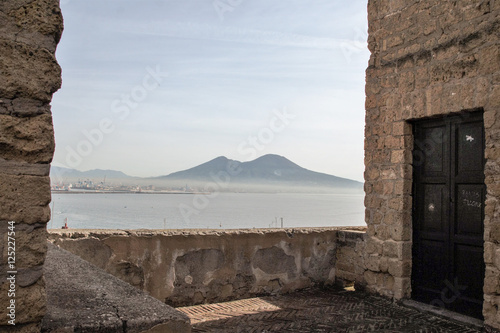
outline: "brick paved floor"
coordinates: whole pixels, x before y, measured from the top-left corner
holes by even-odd
[[[223,303],[177,308],[190,316],[194,332],[310,332],[383,332],[452,332],[456,333],[481,332],[479,329],[460,324],[438,317],[396,304],[387,299],[357,291],[349,291],[336,289],[303,291],[292,294],[279,296],[262,297]]]

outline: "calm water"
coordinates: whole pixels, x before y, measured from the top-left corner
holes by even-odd
[[[280,226],[282,217],[285,227],[353,226],[364,226],[364,194],[291,194],[221,193],[214,197],[190,194],[100,194],[96,193],[82,194],[53,193],[51,207],[53,207],[52,220],[47,227],[59,229],[67,217],[69,228],[132,229],[144,228],[153,229],[164,229],[201,228],[263,228]]]

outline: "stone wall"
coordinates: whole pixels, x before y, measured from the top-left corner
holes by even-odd
[[[363,231],[343,230],[339,230],[337,238],[337,250],[336,273],[336,284],[346,287],[351,285],[355,285],[356,289],[364,289],[366,282],[364,278],[365,266],[364,260],[365,250],[365,243],[366,233]]]
[[[45,311],[45,290],[42,269],[46,252],[46,223],[50,217],[49,203],[51,198],[49,180],[49,164],[53,156],[54,140],[50,103],[53,93],[61,86],[61,70],[56,61],[54,54],[63,29],[63,23],[58,0],[11,0],[0,2],[0,184],[1,191],[0,200],[0,309],[0,332],[37,332],[40,328],[40,323]],[[7,296],[10,284],[6,281],[9,220],[15,222],[16,277],[15,310],[15,326],[7,325],[10,318],[6,316],[6,310],[12,298]]]
[[[340,228],[306,228],[302,229],[261,229],[216,231],[212,230],[130,231],[106,230],[58,230],[50,231],[49,239],[57,245],[77,255],[129,283],[146,291],[154,297],[174,306],[184,306],[205,303],[211,303],[278,293],[284,293],[312,286],[331,284],[335,282],[338,245],[337,244],[337,232]],[[342,256],[340,262],[345,263],[346,257]],[[343,264],[342,271],[349,271]],[[344,275],[345,281],[351,277]]]
[[[487,196],[485,211],[485,255],[486,269],[484,313],[486,324],[500,329],[500,278],[500,185],[500,119],[500,21],[500,0],[464,0],[452,1],[430,0],[423,1],[409,0],[370,0],[368,4],[369,32],[368,44],[371,54],[366,75],[365,177],[367,237],[365,262],[367,270],[364,274],[368,290],[398,299],[411,296],[412,186],[412,128],[407,121],[426,117],[441,116],[468,110],[483,109],[486,135],[486,174]]]

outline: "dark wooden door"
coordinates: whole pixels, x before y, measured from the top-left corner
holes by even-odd
[[[485,264],[483,257],[483,230],[485,193],[484,176],[484,129],[482,112],[476,112],[440,119],[417,122],[414,125],[414,164],[413,209],[413,246],[412,297],[416,300],[420,301],[482,319],[483,289]]]

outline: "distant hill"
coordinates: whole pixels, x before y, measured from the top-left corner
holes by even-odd
[[[64,181],[83,180],[90,179],[94,181],[103,181],[105,177],[110,180],[113,179],[132,179],[133,177],[127,175],[121,171],[109,170],[96,169],[87,171],[80,171],[63,167],[51,166],[50,175],[53,181]]]
[[[170,180],[180,182],[212,182],[216,179],[222,177],[222,181],[226,181],[229,175],[231,184],[243,184],[274,186],[325,187],[359,189],[364,185],[360,182],[327,174],[316,172],[303,168],[282,156],[269,154],[248,162],[240,162],[221,156],[193,168],[163,176],[158,178],[164,180]]]

